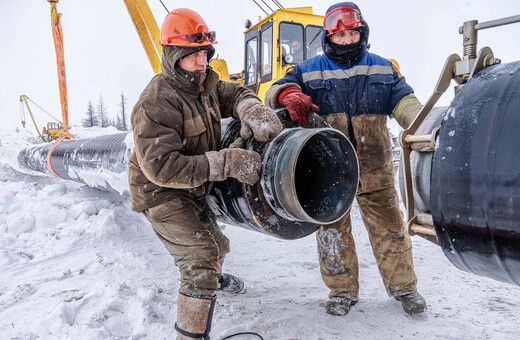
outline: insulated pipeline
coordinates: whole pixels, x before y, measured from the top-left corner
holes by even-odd
[[[122,194],[128,194],[127,170],[129,157],[133,146],[132,135],[127,132],[74,140],[65,140],[56,145],[50,156],[50,164],[55,173],[61,178],[82,183],[97,189],[108,190],[112,189]],[[24,149],[18,154],[18,161],[21,166],[36,171],[52,175],[47,163],[47,157],[53,143],[44,144]]]
[[[279,113],[283,123],[286,128],[279,136],[269,143],[248,142],[246,148],[258,151],[262,155],[263,167],[260,181],[252,186],[243,184],[232,178],[215,183],[207,199],[210,207],[220,221],[284,239],[300,238],[311,234],[324,224],[330,224],[344,216],[352,204],[357,188],[359,174],[356,152],[346,137],[339,131],[329,128],[318,115],[311,116],[305,128],[295,128],[292,122]],[[122,194],[128,194],[127,171],[129,157],[133,148],[133,139],[129,132],[61,142],[54,149],[50,158],[50,165],[59,177],[82,183],[98,189],[115,190]],[[52,142],[22,150],[17,158],[23,167],[48,174],[47,158]],[[222,147],[227,147],[239,136],[240,124],[239,120],[224,120],[223,124]]]

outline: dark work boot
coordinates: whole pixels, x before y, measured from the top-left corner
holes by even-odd
[[[399,296],[395,296],[395,299],[401,302],[404,310],[407,314],[413,315],[423,313],[427,309],[426,302],[422,295],[417,292],[411,293]]]
[[[222,273],[219,279],[218,284],[218,291],[223,291],[221,292],[236,294],[241,292],[244,288],[244,281],[237,277],[230,274],[224,273]]]
[[[345,297],[330,297],[325,306],[326,312],[329,314],[339,316],[343,316],[348,314],[350,310],[350,307],[356,304],[357,302]]]

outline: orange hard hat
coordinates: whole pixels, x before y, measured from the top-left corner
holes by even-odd
[[[206,46],[217,43],[216,39],[216,35],[214,31],[209,31],[209,29],[205,22],[199,14],[190,9],[184,8],[179,8],[170,12],[166,17],[161,28],[161,34],[160,39],[161,45],[185,46],[192,47],[197,47]]]

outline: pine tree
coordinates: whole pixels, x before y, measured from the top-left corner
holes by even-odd
[[[110,125],[107,108],[105,105],[102,95],[100,95],[98,104],[96,106],[96,114],[98,121],[99,125],[102,127],[107,127]]]
[[[86,113],[85,111],[85,116],[82,120],[82,126],[86,128],[92,127],[98,125],[96,114],[93,106],[91,101],[89,101],[88,105]]]
[[[122,93],[121,91],[119,107],[120,105],[120,113],[117,115],[116,120],[116,127],[118,130],[125,131],[129,130],[130,126],[128,122],[128,115],[126,107],[127,98],[125,97],[123,91]]]
[[[117,114],[113,123],[114,126],[120,131],[124,131],[122,121],[121,123],[121,118],[120,114]]]

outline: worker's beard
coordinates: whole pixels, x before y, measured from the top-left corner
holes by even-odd
[[[330,41],[326,42],[326,49],[325,54],[335,62],[342,66],[348,66],[352,65],[356,63],[363,58],[366,52],[366,45],[361,40],[358,42],[353,44],[343,45],[336,44]]]

